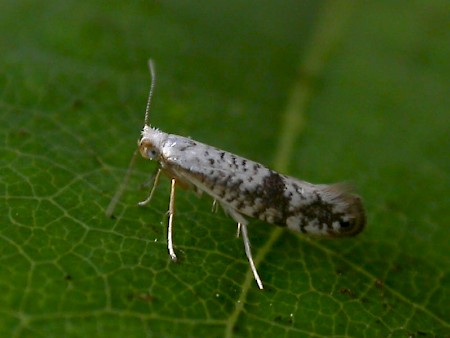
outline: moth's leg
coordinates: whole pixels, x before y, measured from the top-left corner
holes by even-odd
[[[172,260],[176,262],[177,258],[175,252],[174,252],[172,235],[173,231],[173,218],[175,211],[175,205],[174,207],[175,199],[175,191],[176,179],[172,177],[171,182],[171,188],[169,206],[169,210],[168,231],[168,250]]]
[[[238,229],[242,227],[242,234],[244,243],[245,251],[251,267],[251,269],[254,275],[254,277],[260,289],[263,289],[263,285],[261,280],[256,269],[252,256],[251,249],[250,241],[249,240],[247,230],[247,225],[245,224],[238,223]]]
[[[255,265],[253,259],[251,251],[251,245],[248,237],[247,226],[247,220],[239,213],[233,209],[230,208],[225,205],[221,205],[224,209],[237,223],[238,229],[238,234],[241,229],[242,233],[245,250],[252,271],[255,279],[259,288],[263,290],[263,284],[260,278]]]
[[[162,171],[160,167],[157,167],[156,169],[156,173],[154,176],[153,185],[150,192],[148,197],[145,200],[138,203],[139,206],[144,206],[148,204],[151,200],[156,189],[157,184],[158,185],[161,172]]]
[[[222,204],[222,208],[224,209],[225,213],[231,216],[237,223],[237,230],[236,237],[239,238],[240,236],[241,223],[242,224],[246,224],[248,223],[246,219],[240,214],[233,209],[230,208]]]
[[[237,225],[237,232],[236,237],[239,238],[240,237],[241,223],[238,222]]]
[[[218,210],[218,203],[216,199],[214,199],[212,205],[212,210],[210,210],[214,213],[216,213]]]

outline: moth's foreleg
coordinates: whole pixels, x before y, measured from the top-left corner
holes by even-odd
[[[144,206],[148,204],[151,200],[158,184],[161,172],[162,171],[160,167],[159,167],[157,168],[156,169],[156,174],[154,174],[153,184],[150,192],[148,197],[145,200],[138,203],[139,206]]]
[[[256,267],[254,263],[251,251],[251,247],[247,231],[247,226],[246,224],[238,223],[238,229],[242,229],[242,233],[245,250],[248,259],[250,264],[251,269],[253,273],[255,279],[260,289],[263,289],[263,285],[261,280],[256,269]]]
[[[172,235],[173,231],[173,218],[175,211],[175,191],[176,179],[172,177],[171,182],[171,188],[169,206],[169,210],[168,231],[168,250],[172,260],[176,262],[177,258],[175,252],[174,252]]]

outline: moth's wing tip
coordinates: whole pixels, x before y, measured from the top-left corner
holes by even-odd
[[[345,236],[354,236],[360,233],[365,228],[366,224],[366,214],[364,206],[362,197],[354,192],[355,189],[352,183],[346,182],[341,182],[343,183],[338,183],[328,186],[327,190],[334,195],[340,200],[344,202],[347,206],[347,211],[351,216],[352,221],[351,223],[351,227],[346,231]]]
[[[353,199],[350,209],[353,216],[354,221],[354,227],[353,225],[354,230],[351,234],[351,236],[353,236],[359,234],[365,228],[366,224],[366,212],[363,203],[362,199],[359,195],[353,194],[350,195],[354,198]]]

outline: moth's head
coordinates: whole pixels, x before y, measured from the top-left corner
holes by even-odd
[[[146,125],[143,130],[141,139],[138,142],[139,151],[144,158],[152,160],[160,160],[161,156],[161,150],[167,134],[166,134],[155,128]]]

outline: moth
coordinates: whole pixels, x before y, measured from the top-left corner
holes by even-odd
[[[245,251],[254,277],[259,288],[263,290],[263,284],[253,261],[247,227],[249,217],[291,229],[300,233],[331,237],[348,237],[359,233],[365,228],[365,213],[361,198],[353,193],[343,184],[312,184],[274,171],[261,164],[183,136],[166,133],[149,125],[149,111],[155,84],[155,74],[152,60],[148,60],[152,80],[145,115],[145,122],[138,145],[138,149],[134,153],[123,184],[118,190],[107,209],[106,214],[110,217],[126,185],[138,152],[146,159],[157,161],[158,165],[154,177],[153,185],[147,198],[138,204],[142,207],[151,201],[162,172],[171,179],[171,186],[168,215],[167,245],[169,254],[174,262],[177,258],[173,244],[173,220],[175,212],[175,190],[178,185],[192,189],[198,193],[206,193],[238,224],[238,235],[242,233]]]

